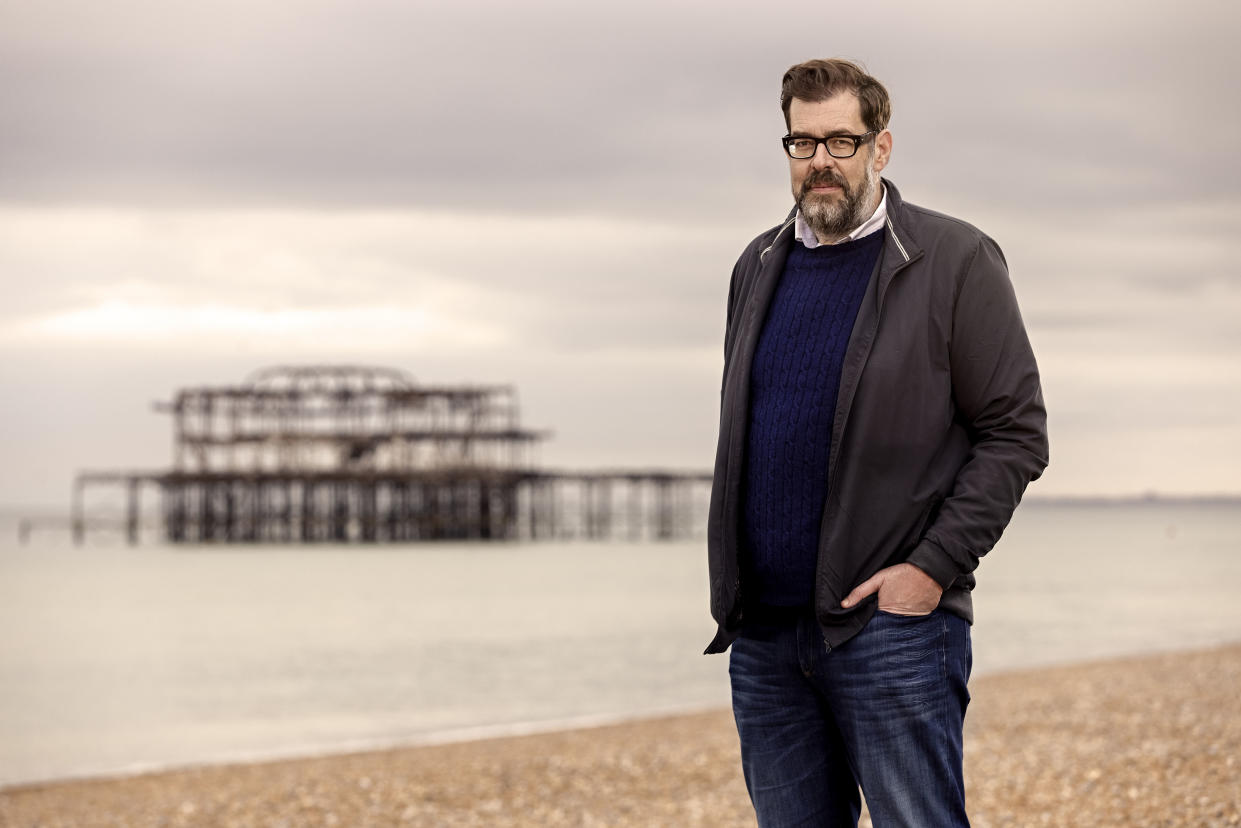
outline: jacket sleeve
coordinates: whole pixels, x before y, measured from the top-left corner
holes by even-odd
[[[949,352],[952,387],[958,417],[966,429],[973,448],[929,528],[907,560],[923,570],[945,589],[960,575],[973,571],[1000,537],[1029,482],[1039,477],[1049,460],[1046,416],[1036,362],[1024,327],[1002,253],[992,240],[982,236],[963,274],[954,304]]]
[[[721,400],[723,395],[724,385],[724,380],[727,376],[731,356],[733,340],[733,318],[737,287],[738,274],[742,266],[740,258],[735,265],[731,274],[727,299],[724,342],[724,364],[721,385]]]

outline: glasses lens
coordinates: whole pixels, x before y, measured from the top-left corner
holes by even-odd
[[[812,157],[816,150],[817,144],[813,139],[807,138],[791,138],[787,144],[789,154],[794,158],[803,159]]]
[[[857,146],[852,138],[840,137],[835,137],[827,140],[828,150],[832,156],[840,158],[846,158],[852,156],[855,152]]]

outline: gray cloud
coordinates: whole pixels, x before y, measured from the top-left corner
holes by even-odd
[[[1224,447],[1241,445],[1235,418],[1241,296],[1241,169],[1232,158],[1241,139],[1241,54],[1232,43],[1241,11],[1213,0],[1169,4],[1051,1],[1019,8],[970,0],[773,10],[742,2],[625,3],[265,2],[15,2],[4,7],[0,37],[0,346],[7,399],[0,448],[13,472],[0,482],[0,500],[59,499],[74,466],[159,462],[166,446],[146,403],[185,383],[235,382],[262,363],[299,361],[368,361],[405,367],[424,380],[517,381],[532,423],[557,429],[548,461],[707,463],[712,448],[726,274],[746,240],[781,217],[789,205],[776,84],[789,63],[835,53],[862,59],[892,90],[896,149],[888,174],[909,199],[972,220],[1002,243],[1043,368],[1053,413],[1053,467],[1040,485],[1061,491],[1238,487]],[[87,319],[110,301],[193,321],[195,311],[222,306],[241,323],[134,338],[72,339],[47,321]],[[367,322],[422,314],[435,335],[366,331]],[[322,330],[282,335],[266,322],[328,318]],[[1140,478],[1129,455],[1135,442],[1148,446]]]
[[[776,99],[779,72],[794,60],[831,51],[863,56],[894,90],[899,165],[907,157],[913,182],[935,189],[1016,192],[1048,209],[1064,200],[1237,193],[1240,172],[1230,157],[1240,135],[1235,96],[1220,94],[1241,67],[1226,38],[1239,19],[1232,7],[1203,1],[1169,11],[1132,5],[1043,4],[1026,12],[966,2],[954,10],[901,2],[877,9],[808,11],[795,20],[741,3],[613,6],[407,3],[213,4],[201,6],[119,3],[23,4],[0,36],[1,185],[8,198],[147,203],[397,204],[563,211],[717,214],[725,196],[762,191],[782,164],[773,141],[781,129]],[[711,135],[705,149],[686,154],[684,136]]]

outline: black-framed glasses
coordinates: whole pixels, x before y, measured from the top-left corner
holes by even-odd
[[[878,133],[871,131],[861,135],[841,134],[820,138],[786,135],[782,139],[782,143],[788,155],[793,159],[802,160],[810,159],[815,155],[819,144],[823,144],[829,155],[835,158],[849,158],[855,155],[862,143]]]

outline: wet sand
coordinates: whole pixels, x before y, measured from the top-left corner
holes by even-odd
[[[0,826],[17,826],[617,826],[754,826],[754,819],[740,774],[736,734],[727,710],[565,732],[315,758],[178,770],[123,778],[41,784],[0,790]],[[1241,648],[1240,644],[1211,650],[1150,656],[989,676],[974,680],[966,733],[967,802],[973,826],[1241,826]]]

